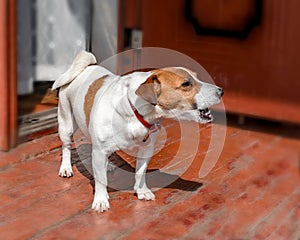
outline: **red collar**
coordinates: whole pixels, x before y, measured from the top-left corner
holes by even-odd
[[[159,120],[157,123],[151,124],[144,119],[144,118],[138,111],[129,99],[128,97],[128,99],[129,103],[134,113],[137,118],[142,124],[144,126],[148,129],[148,132],[146,136],[144,137],[143,142],[146,142],[149,137],[151,133],[153,133],[157,131],[161,128]]]

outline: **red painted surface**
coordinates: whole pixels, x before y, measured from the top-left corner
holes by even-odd
[[[8,119],[9,112],[8,93],[8,67],[7,58],[8,54],[7,31],[8,22],[7,9],[7,1],[1,1],[0,4],[0,61],[0,150],[6,150],[9,148],[8,131],[9,124]]]
[[[8,46],[9,54],[8,58],[9,66],[9,75],[8,79],[9,83],[9,144],[10,148],[16,146],[17,142],[17,112],[17,4],[16,0],[9,0],[8,11],[9,15],[8,42]]]
[[[299,169],[300,133],[299,128],[285,125],[259,124],[246,121],[248,125],[238,126],[229,121],[224,147],[218,162],[209,175],[200,179],[198,174],[210,141],[211,126],[202,126],[200,132],[201,140],[195,159],[185,172],[178,177],[175,172],[181,172],[183,165],[181,159],[172,170],[159,172],[154,179],[150,177],[149,182],[150,187],[159,187],[165,179],[175,178],[169,186],[155,189],[156,200],[151,202],[139,201],[132,191],[133,178],[130,172],[134,171],[134,163],[132,157],[122,155],[123,159],[117,159],[118,165],[127,172],[116,170],[109,174],[109,181],[119,187],[128,190],[120,191],[109,189],[111,208],[107,213],[96,213],[90,209],[93,196],[93,188],[88,174],[82,167],[75,150],[73,151],[74,169],[74,176],[69,179],[59,178],[57,174],[61,157],[60,142],[56,134],[47,136],[22,145],[8,153],[0,153],[0,202],[0,239],[175,239],[288,239],[295,240],[299,238],[300,228],[300,213],[299,209],[300,189]],[[178,125],[167,122],[168,145],[152,159],[149,170],[160,169],[170,162],[178,149],[179,132]],[[88,148],[85,141],[79,138],[77,150],[87,153]]]
[[[143,46],[169,48],[187,55],[197,61],[210,73],[217,85],[225,89],[224,99],[226,103],[226,110],[232,112],[272,119],[300,123],[300,113],[299,108],[300,100],[298,92],[300,88],[300,63],[299,59],[300,49],[299,45],[300,35],[298,23],[300,19],[298,12],[300,1],[294,0],[289,1],[271,0],[263,0],[261,23],[250,32],[249,36],[244,39],[228,37],[196,34],[195,30],[190,22],[185,17],[185,0],[143,0],[142,13]],[[208,25],[232,28],[224,15],[231,12],[238,12],[237,7],[246,14],[250,1],[232,1],[215,0],[216,5],[206,0],[199,1],[194,0],[194,8],[202,8],[210,16],[203,20],[207,15],[196,14],[198,18]],[[239,105],[239,101],[244,103]],[[240,4],[232,4],[238,2]]]
[[[17,114],[16,77],[16,0],[7,1],[9,0],[4,0],[0,2],[0,150],[7,150],[11,147],[15,146],[17,138]]]

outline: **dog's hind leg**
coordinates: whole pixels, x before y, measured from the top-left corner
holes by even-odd
[[[73,116],[71,111],[71,107],[67,98],[64,92],[62,91],[61,90],[59,98],[58,115],[58,122],[59,126],[58,128],[59,136],[62,142],[62,160],[61,165],[59,171],[59,176],[64,177],[71,177],[73,174],[71,162],[71,150],[72,138],[73,134],[77,127]]]

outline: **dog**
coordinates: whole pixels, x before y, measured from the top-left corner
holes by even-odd
[[[59,171],[59,176],[68,178],[73,175],[71,163],[71,151],[72,135],[78,127],[88,139],[92,142],[92,165],[95,182],[95,190],[92,208],[98,212],[104,212],[110,208],[107,187],[107,174],[108,158],[114,151],[138,147],[134,189],[139,200],[154,200],[155,196],[146,184],[145,175],[148,164],[154,151],[154,145],[160,126],[160,119],[165,118],[193,121],[200,123],[209,123],[213,119],[209,107],[220,102],[224,92],[222,88],[200,81],[195,73],[183,67],[170,67],[144,72],[134,72],[123,76],[119,76],[98,65],[95,56],[83,50],[78,53],[69,69],[54,82],[52,90],[59,89],[58,120],[58,131],[62,144],[62,159]],[[141,144],[145,142],[150,144]]]

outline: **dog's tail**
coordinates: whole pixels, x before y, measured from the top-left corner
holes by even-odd
[[[88,66],[96,63],[97,62],[95,57],[93,54],[83,50],[81,50],[76,56],[70,68],[57,79],[54,83],[52,87],[52,91],[63,86],[71,82]]]

